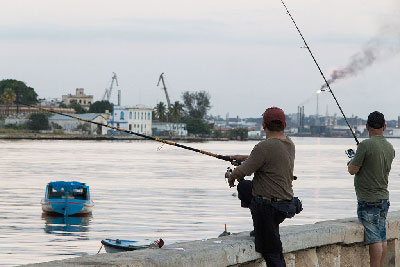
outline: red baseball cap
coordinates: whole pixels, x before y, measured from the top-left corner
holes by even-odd
[[[271,107],[267,109],[266,110],[263,114],[263,120],[265,124],[270,124],[275,122],[273,121],[280,121],[282,124],[286,122],[285,117],[284,111],[281,109],[277,107]]]

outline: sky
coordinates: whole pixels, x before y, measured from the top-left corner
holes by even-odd
[[[65,94],[74,94],[76,88],[84,88],[86,94],[94,95],[94,100],[102,100],[105,91],[110,85],[113,71],[117,74],[119,86],[114,86],[111,101],[117,104],[117,89],[121,90],[122,104],[127,106],[140,104],[153,107],[160,101],[166,102],[162,88],[157,86],[159,76],[163,71],[171,102],[180,100],[183,91],[205,91],[210,94],[212,107],[209,114],[225,117],[259,117],[267,107],[279,106],[287,113],[296,113],[299,105],[304,105],[306,115],[320,114],[341,114],[331,94],[325,91],[317,96],[317,91],[325,83],[321,75],[280,0],[218,0],[167,0],[67,0],[1,0],[0,7],[0,79],[15,79],[23,81],[37,92],[40,98],[60,98]],[[371,111],[378,110],[384,113],[387,119],[396,119],[400,114],[400,54],[400,4],[394,0],[368,1],[362,0],[286,0],[285,3],[296,22],[327,79],[340,70],[351,71],[349,75],[332,83],[331,88],[347,117],[357,116],[366,118]]]

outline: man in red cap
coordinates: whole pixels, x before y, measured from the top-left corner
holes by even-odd
[[[295,146],[291,139],[283,133],[286,126],[285,114],[282,109],[275,107],[271,107],[264,111],[262,125],[267,138],[256,145],[249,156],[245,155],[235,155],[230,158],[244,162],[234,170],[228,179],[229,185],[231,187],[235,186],[235,179],[239,182],[238,187],[239,197],[242,202],[242,207],[249,207],[253,218],[256,251],[262,254],[268,267],[277,267],[286,266],[282,251],[282,245],[279,232],[279,224],[289,217],[286,213],[276,207],[281,203],[290,203],[293,198],[293,191],[292,187],[295,152]],[[244,176],[249,176],[254,173],[254,177],[252,181],[244,180]]]

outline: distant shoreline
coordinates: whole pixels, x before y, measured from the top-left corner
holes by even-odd
[[[78,135],[59,135],[51,134],[29,133],[18,134],[14,133],[0,133],[0,140],[79,140],[86,141],[84,140],[107,141],[125,141],[130,140],[134,141],[139,140],[150,140],[148,139],[136,136],[100,136]],[[237,140],[226,138],[199,137],[190,137],[162,136],[156,136],[159,138],[165,140],[171,141],[192,142],[222,141],[261,141],[266,137],[252,137],[242,140]],[[288,135],[291,137],[309,137],[332,138],[353,138],[351,137],[332,137],[304,135]],[[389,138],[398,138],[400,137],[386,136],[384,137]],[[365,137],[358,137],[361,138],[367,138]]]
[[[145,138],[134,136],[99,136],[77,135],[57,135],[37,134],[31,133],[33,134],[0,134],[0,140],[82,140],[111,141],[139,140],[150,140]],[[227,138],[219,138],[197,137],[172,137],[166,136],[164,137],[157,137],[164,140],[175,141],[197,142],[214,141],[231,141]]]

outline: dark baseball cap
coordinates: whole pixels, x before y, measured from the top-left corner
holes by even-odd
[[[368,117],[367,124],[371,127],[375,129],[379,129],[383,127],[384,127],[385,123],[385,119],[383,114],[377,111],[373,111],[375,112],[370,113]]]
[[[263,114],[263,122],[268,125],[273,124],[283,124],[286,122],[285,115],[283,110],[277,107],[271,107],[267,109],[266,110]]]

